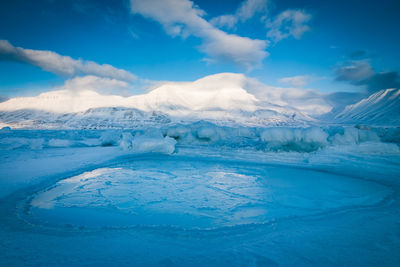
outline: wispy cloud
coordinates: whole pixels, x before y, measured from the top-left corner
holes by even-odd
[[[257,14],[262,14],[261,21],[264,22],[267,29],[267,38],[276,43],[286,38],[293,37],[296,39],[300,39],[304,33],[310,30],[309,23],[312,17],[310,14],[303,10],[288,9],[280,13],[274,17],[270,17],[269,5],[272,0],[244,0],[234,14],[226,14],[213,18],[210,22],[217,27],[221,27],[229,29],[236,29],[236,25],[240,22],[244,22],[252,18]]]
[[[5,40],[0,40],[0,60],[7,60],[20,62],[30,64],[39,67],[44,70],[63,76],[72,77],[78,75],[93,75],[127,81],[132,81],[136,79],[136,76],[125,70],[116,68],[107,64],[99,64],[95,62],[79,59],[74,59],[68,56],[63,56],[51,51],[26,49],[14,46]]]
[[[286,77],[281,79],[280,78],[278,82],[282,83],[287,84],[293,87],[302,87],[306,85],[309,81],[311,77],[312,76],[306,75],[302,75],[304,76],[300,76]]]
[[[218,27],[234,28],[236,24],[240,21],[240,22],[244,22],[248,20],[253,17],[257,13],[264,12],[267,10],[268,0],[244,0],[234,14],[228,14],[220,16],[213,18],[210,22],[214,25]]]
[[[312,16],[305,11],[301,10],[286,10],[278,15],[278,16],[271,20],[266,20],[266,27],[270,29],[267,33],[267,37],[276,43],[284,39],[289,37],[293,37],[296,39],[300,39],[304,33],[310,30],[310,28],[307,23],[311,20]]]
[[[168,34],[172,36],[180,36],[184,38],[191,35],[201,38],[203,42],[199,49],[209,56],[208,61],[213,61],[232,62],[250,69],[261,66],[262,61],[268,54],[265,50],[268,44],[266,40],[258,40],[227,33],[217,28],[202,17],[206,13],[189,0],[131,0],[131,12],[154,20],[160,23]]]

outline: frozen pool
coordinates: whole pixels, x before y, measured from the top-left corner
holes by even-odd
[[[375,183],[358,179],[305,169],[253,164],[249,165],[232,162],[215,162],[204,160],[193,160],[185,158],[161,158],[155,159],[144,159],[93,170],[58,182],[34,195],[31,201],[28,216],[31,221],[45,225],[88,227],[108,227],[163,226],[185,228],[207,229],[255,223],[262,223],[324,213],[328,211],[356,208],[376,204],[384,199],[391,192],[386,187]]]

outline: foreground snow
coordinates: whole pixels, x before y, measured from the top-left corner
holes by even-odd
[[[366,265],[399,266],[400,235],[397,228],[400,218],[400,163],[400,154],[395,130],[348,127],[274,128],[240,128],[216,127],[208,122],[139,131],[20,131],[5,129],[1,130],[0,171],[0,265],[186,265]]]

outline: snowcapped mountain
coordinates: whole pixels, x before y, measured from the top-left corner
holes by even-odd
[[[383,125],[400,126],[400,89],[387,89],[379,91],[360,101],[352,105],[346,106],[344,110],[335,116],[335,121],[345,123],[363,123],[373,125]]]
[[[276,88],[267,86],[242,74],[222,73],[205,77],[193,82],[167,82],[160,85],[148,93],[126,97],[119,95],[101,94],[103,87],[114,85],[124,86],[115,80],[100,81],[98,77],[90,76],[80,77],[69,81],[62,87],[57,88],[53,91],[43,93],[34,97],[16,97],[0,103],[0,127],[9,126],[16,128],[135,128],[147,125],[156,125],[181,122],[192,122],[204,120],[223,125],[272,126],[281,125],[301,125],[319,122],[314,117],[329,111],[331,107],[325,103],[323,97],[316,95],[306,91],[292,88]],[[352,105],[347,106],[344,110],[334,116],[330,121],[337,123],[362,123],[374,125],[400,125],[400,89],[386,89],[378,92]]]
[[[74,90],[64,89],[43,93],[35,97],[25,97],[13,98],[0,104],[0,121],[4,126],[8,124],[12,127],[51,128],[117,128],[121,127],[134,128],[146,124],[156,124],[174,122],[205,120],[225,124],[268,125],[283,125],[301,124],[313,121],[311,117],[293,107],[275,104],[268,101],[258,99],[248,86],[250,80],[242,74],[224,73],[208,76],[193,82],[168,82],[145,94],[126,97],[118,95],[103,95],[91,89],[79,88]]]

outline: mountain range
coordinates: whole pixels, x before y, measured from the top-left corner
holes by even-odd
[[[91,88],[61,88],[57,90],[43,93],[34,97],[16,97],[0,103],[0,126],[9,126],[13,128],[43,128],[47,129],[60,128],[136,128],[145,125],[153,125],[204,120],[223,125],[272,126],[284,125],[288,126],[314,124],[319,122],[312,110],[319,110],[319,113],[329,113],[331,107],[325,103],[322,97],[315,97],[311,100],[304,97],[307,93],[297,89],[286,89],[278,90],[261,84],[241,74],[223,73],[205,77],[193,82],[173,82],[165,83],[144,94],[125,97],[118,95],[109,95],[101,94]],[[400,89],[388,89],[377,92],[353,105],[347,106],[339,113],[331,118],[332,122],[339,123],[355,123],[400,125]]]

